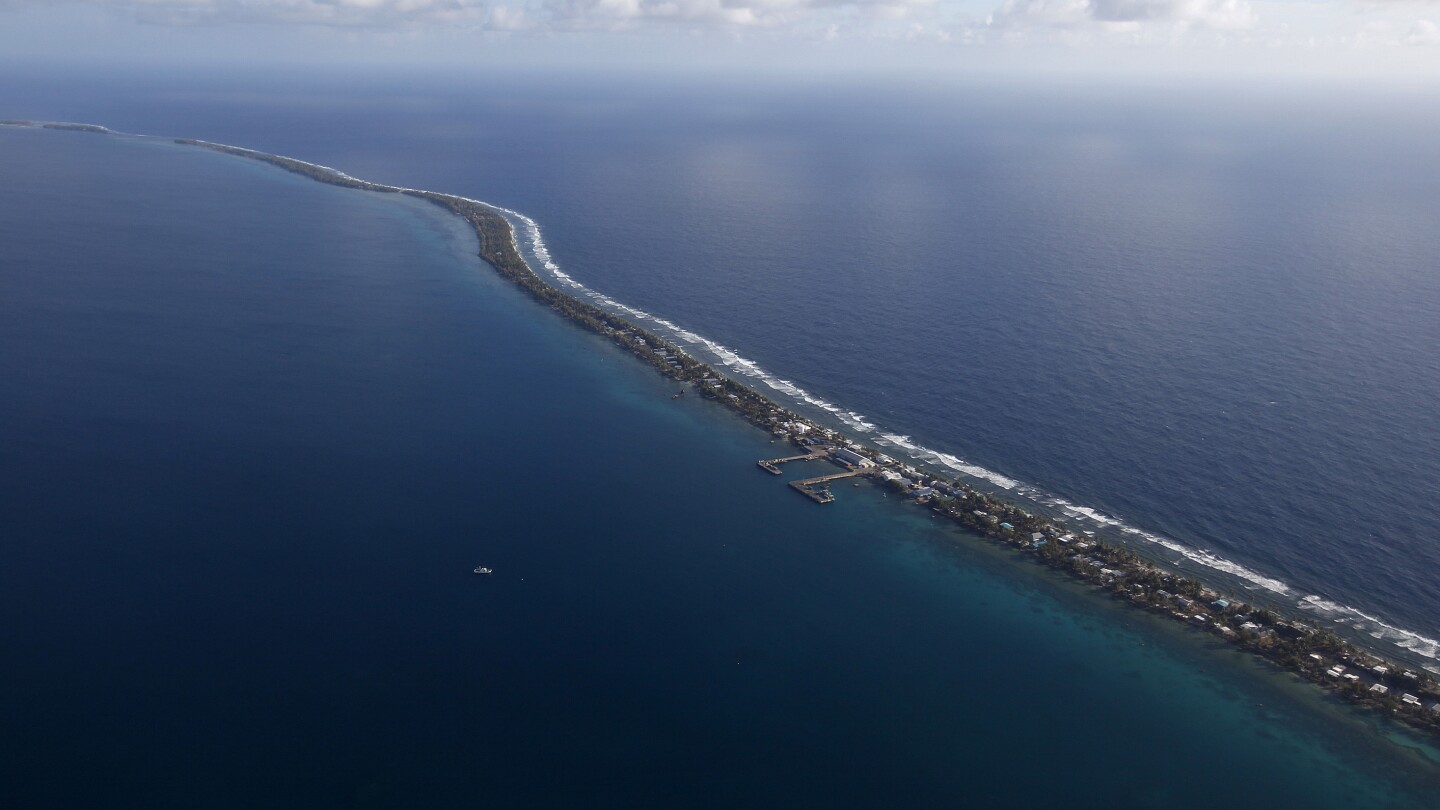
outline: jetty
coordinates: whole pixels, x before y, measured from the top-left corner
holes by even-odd
[[[824,504],[834,502],[834,497],[826,485],[832,481],[865,474],[863,470],[857,469],[844,472],[793,481],[789,482],[789,486],[818,503]]]
[[[821,450],[813,450],[805,454],[779,458],[757,461],[757,465],[768,472],[775,475],[780,475],[781,471],[778,465],[792,461],[811,460],[822,459],[825,455],[825,451]]]

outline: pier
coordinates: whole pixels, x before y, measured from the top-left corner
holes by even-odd
[[[865,471],[858,469],[849,471],[794,481],[789,482],[789,486],[818,503],[824,504],[834,502],[834,496],[825,485],[830,481],[862,475]]]
[[[763,469],[775,475],[780,475],[781,471],[778,465],[788,462],[804,460],[813,460],[823,458],[826,453],[822,450],[814,450],[805,454],[781,458],[757,461],[757,465]]]

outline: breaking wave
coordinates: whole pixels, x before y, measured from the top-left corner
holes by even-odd
[[[625,315],[677,343],[688,344],[692,352],[724,367],[727,371],[762,384],[797,406],[814,408],[894,454],[1006,491],[1007,496],[1016,497],[1091,534],[1102,530],[1111,538],[1167,551],[1176,567],[1196,567],[1222,574],[1248,591],[1265,593],[1271,601],[1282,602],[1408,652],[1427,669],[1440,675],[1440,641],[1394,626],[1360,610],[1313,595],[1298,595],[1296,589],[1284,582],[1213,553],[1127,524],[1124,520],[1089,506],[1077,504],[946,452],[924,446],[907,435],[885,431],[863,415],[829,401],[769,371],[732,348],[698,334],[660,316],[619,301],[580,282],[558,265],[545,242],[540,226],[533,218],[512,210],[475,200],[510,219],[521,257],[534,260],[530,269],[605,309]]]

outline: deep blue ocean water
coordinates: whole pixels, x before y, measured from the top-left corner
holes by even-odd
[[[766,439],[699,404],[671,404],[661,381],[477,272],[466,233],[420,204],[330,189],[258,165],[159,144],[47,132],[4,131],[4,213],[5,534],[15,553],[4,571],[6,713],[26,805],[74,806],[112,795],[177,806],[293,803],[928,804],[1072,805],[1094,795],[1143,806],[1404,804],[1395,781],[1434,788],[1427,768],[1347,713],[1167,626],[1115,610],[895,511],[863,488],[818,511],[752,469]],[[1353,224],[1352,280],[1252,258],[1225,269],[1175,248],[1182,224],[1193,229],[1190,252],[1215,251],[1202,216],[1253,229],[1279,193],[1254,178],[1261,205],[1231,210],[1251,170],[1292,154],[1293,140],[1252,143],[1244,123],[1197,113],[1190,180],[1175,179],[1174,121],[1119,125],[1108,115],[1049,112],[1019,123],[1004,98],[938,111],[925,132],[831,94],[675,109],[668,95],[448,88],[403,98],[331,87],[238,96],[161,88],[23,99],[5,115],[76,119],[231,142],[321,161],[364,177],[480,196],[535,216],[566,271],[602,291],[688,326],[890,429],[1227,555],[1290,583],[1428,627],[1427,483],[1434,279],[1423,262],[1427,146],[1402,128],[1354,126],[1389,146],[1348,169],[1360,206],[1316,231],[1337,243]],[[1351,399],[1357,426],[1281,413],[1285,390]],[[1099,179],[1053,188],[1060,169],[1093,173],[1108,154],[1114,191],[1086,213],[1071,208]],[[1374,519],[1319,520],[1291,499],[1370,504]],[[1007,215],[1024,208],[1071,231],[1018,233]],[[1211,208],[1197,189],[1220,165],[1235,171]],[[971,174],[925,162],[946,143]],[[1185,467],[1203,453],[1229,453],[1230,468]],[[1344,479],[1284,479],[1297,463]],[[1202,483],[1219,474],[1236,478],[1228,498]],[[1115,132],[1172,146],[1148,155]],[[1052,146],[1070,139],[1084,160],[1062,161]],[[478,584],[468,567],[484,562],[503,574]],[[1246,521],[1296,532],[1242,536]],[[1149,249],[1157,264],[1104,263]],[[1027,165],[1033,185],[997,193]],[[1315,435],[1314,456],[1295,450],[1296,435]],[[1254,389],[1256,363],[1280,379]],[[1292,207],[1339,204],[1298,193]],[[1186,513],[1186,498],[1225,506]],[[1056,435],[1098,454],[1073,456]],[[1260,152],[1241,168],[1237,142]],[[406,119],[374,116],[384,102]]]
[[[1434,227],[1440,171],[1434,94],[1369,87],[1009,84],[985,81],[897,87],[881,80],[741,82],[593,77],[271,75],[258,71],[236,76],[61,76],[0,87],[8,116],[103,122],[120,130],[201,137],[314,160],[372,180],[476,196],[533,216],[561,267],[594,289],[729,347],[774,375],[877,426],[867,439],[928,448],[1010,482],[1064,515],[1062,500],[1223,560],[1225,586],[1294,610],[1298,605],[1360,639],[1402,644],[1433,669],[1440,630],[1440,525],[1433,502],[1440,489],[1440,359],[1439,233]],[[1209,578],[1216,570],[1121,533]]]

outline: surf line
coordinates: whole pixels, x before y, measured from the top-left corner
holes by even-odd
[[[1440,687],[1427,671],[1413,672],[1353,645],[1332,632],[1221,596],[1198,581],[1163,569],[1120,547],[1070,533],[1063,524],[982,492],[961,481],[926,480],[926,474],[801,417],[751,389],[720,374],[669,341],[614,312],[578,299],[542,279],[524,259],[513,220],[525,226],[535,258],[562,284],[628,316],[651,321],[686,340],[704,346],[728,366],[757,377],[776,390],[813,404],[861,432],[873,432],[875,426],[768,374],[729,349],[643,311],[626,306],[577,282],[554,265],[534,220],[518,212],[462,196],[369,182],[326,166],[249,149],[193,139],[171,139],[176,143],[262,161],[320,182],[360,190],[401,194],[429,201],[464,219],[477,234],[480,258],[540,302],[578,324],[607,337],[668,377],[696,385],[703,396],[719,402],[758,426],[788,436],[813,431],[865,461],[866,474],[881,479],[916,502],[992,540],[1017,547],[1040,561],[1068,572],[1142,608],[1165,613],[1270,660],[1361,705],[1382,710],[1412,726],[1440,735]],[[961,460],[914,445],[907,438],[882,434],[892,445],[971,475],[990,471],[961,469]],[[1177,545],[1124,525],[1112,518],[1096,519],[1092,510],[1052,498],[1050,503],[1103,525],[1115,525],[1174,551]],[[96,125],[56,122],[0,121],[0,125],[125,135]],[[1397,645],[1416,653],[1422,636],[1370,619],[1405,636],[1414,646]],[[1225,561],[1200,551],[1205,565],[1226,572]],[[1288,594],[1282,583],[1269,582],[1266,589]],[[1302,608],[1316,610],[1317,597],[1307,597]],[[1006,479],[1000,486],[1032,492]]]

